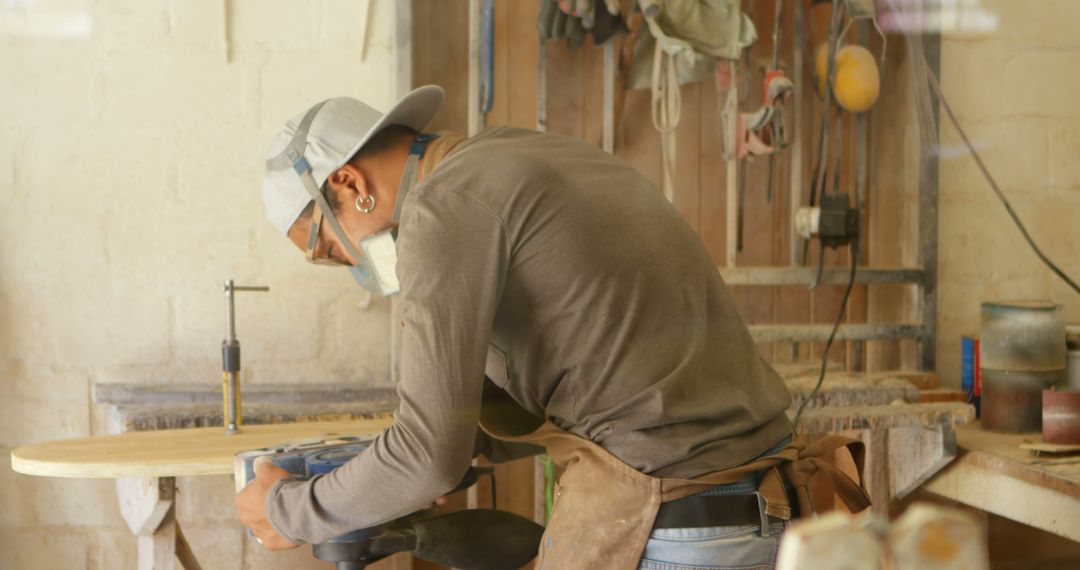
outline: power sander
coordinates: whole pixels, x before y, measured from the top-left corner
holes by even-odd
[[[322,543],[313,545],[313,554],[317,559],[335,563],[338,570],[360,570],[368,565],[398,552],[410,552],[418,558],[464,570],[495,570],[519,568],[534,558],[544,529],[533,521],[512,513],[490,509],[473,509],[438,515],[434,508],[426,508],[377,526],[353,531]],[[238,453],[234,460],[234,473],[238,491],[254,478],[254,461],[260,457],[269,457],[274,464],[301,480],[329,473],[361,453],[371,444],[372,437],[343,437],[331,440],[310,440]],[[475,484],[479,476],[476,468],[470,467],[459,484],[451,493],[463,490]]]

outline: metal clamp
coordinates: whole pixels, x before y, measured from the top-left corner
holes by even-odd
[[[223,402],[224,410],[223,414],[226,433],[231,434],[238,433],[242,422],[240,388],[240,345],[236,336],[235,327],[235,310],[234,293],[240,291],[269,292],[269,286],[237,286],[231,279],[224,282],[224,290],[226,301],[226,337],[222,344],[223,372]]]

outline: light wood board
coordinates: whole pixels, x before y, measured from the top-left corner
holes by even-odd
[[[926,491],[992,513],[1075,540],[1080,540],[1080,467],[1073,459],[1042,459],[1033,457],[1019,446],[1027,440],[1038,439],[1038,433],[1016,434],[995,433],[983,430],[976,424],[956,427],[959,456],[923,487]]]
[[[1068,455],[1080,453],[1080,444],[1059,444],[1049,443],[1039,440],[1026,440],[1019,448],[1030,452],[1034,455],[1038,456],[1042,454],[1061,455]]]
[[[329,438],[340,436],[377,434],[389,426],[393,419],[378,419],[243,426],[241,433],[229,435],[220,427],[149,431],[54,441],[17,448],[11,453],[12,469],[23,474],[54,477],[95,478],[136,477],[164,477],[233,474],[233,456],[240,451],[257,449],[309,438]]]
[[[957,428],[957,443],[962,452],[958,460],[988,470],[1018,479],[1080,499],[1080,465],[1066,458],[1060,459],[1051,459],[1035,457],[1021,447],[1025,442],[1041,440],[1041,433],[1024,433],[1020,434],[1000,433],[983,430],[979,424],[971,424]]]

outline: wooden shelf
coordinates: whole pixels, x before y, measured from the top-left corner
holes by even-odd
[[[732,286],[751,286],[812,285],[817,274],[817,267],[737,266],[735,267],[718,267],[725,284]],[[920,268],[859,267],[856,273],[855,284],[923,284],[924,271]],[[823,269],[820,284],[825,285],[846,285],[849,279],[850,268],[831,267]]]

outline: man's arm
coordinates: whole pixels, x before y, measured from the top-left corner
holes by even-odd
[[[276,484],[267,496],[267,515],[277,531],[288,539],[321,542],[350,531],[380,524],[422,508],[457,485],[470,465],[476,435],[488,342],[509,264],[509,248],[503,224],[483,205],[464,195],[428,188],[424,192],[439,192],[405,210],[398,241],[403,322],[401,379],[398,391],[401,402],[393,424],[361,455],[326,476],[303,482],[288,481]]]

